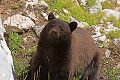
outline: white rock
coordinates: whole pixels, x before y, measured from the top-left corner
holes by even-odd
[[[66,9],[63,9],[63,11],[66,15],[67,14],[70,12]]]
[[[98,36],[98,40],[103,42],[104,41],[108,38],[104,35],[99,37]]]
[[[117,0],[117,4],[120,4],[120,0]]]
[[[32,5],[33,7],[33,5],[38,4],[38,0],[27,0],[26,3],[26,9],[28,5]]]
[[[40,32],[42,31],[45,26],[45,23],[44,25],[34,26],[33,28],[38,37],[40,37]]]
[[[104,12],[106,15],[106,17],[109,17],[114,16],[118,21],[120,18],[120,12],[115,10],[108,9],[105,9],[101,11]]]
[[[41,14],[47,21],[48,19],[48,17],[47,13],[41,12]]]
[[[27,15],[32,19],[37,20],[36,15],[35,16],[34,12],[31,12]]]
[[[106,0],[97,0],[100,2],[104,2],[108,0]]]
[[[93,38],[100,37],[102,34],[98,31],[97,32],[93,32],[95,33],[92,35]]]
[[[109,58],[109,57],[111,53],[111,51],[107,49],[105,53],[105,57],[108,58]]]
[[[96,12],[102,11],[102,7],[100,2],[98,1],[96,1],[95,5],[89,8],[90,13],[98,13]]]
[[[35,23],[28,17],[23,16],[19,14],[16,14],[12,16],[7,18],[8,19],[4,21],[4,25],[13,26],[18,27],[20,29],[30,29],[35,26]]]
[[[87,0],[77,0],[80,5],[86,6],[87,2]]]
[[[104,31],[106,34],[110,32],[111,31],[116,31],[120,30],[119,28],[114,26],[114,23],[108,22],[107,21],[107,25],[105,29],[104,30]]]
[[[43,0],[41,0],[39,3],[40,7],[41,7],[45,10],[47,10],[48,6],[48,4]]]
[[[115,44],[120,50],[120,38],[114,38],[113,40],[113,44]]]
[[[42,8],[47,9],[48,8],[48,4],[43,0],[37,1],[39,0],[30,0],[26,1],[25,11],[27,9],[28,5],[31,5],[33,8],[33,5],[38,5]]]
[[[13,73],[14,72],[13,69],[14,71],[13,61],[12,57],[11,52],[8,47],[5,40],[4,35],[4,28],[3,27],[1,17],[0,20],[0,35],[2,39],[0,39],[0,80],[14,80]]]

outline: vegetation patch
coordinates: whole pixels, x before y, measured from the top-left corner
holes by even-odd
[[[108,37],[111,39],[118,38],[120,38],[120,30],[116,31],[112,31],[108,33]]]
[[[115,9],[115,8],[120,6],[120,5],[116,4],[117,3],[111,0],[108,0],[102,3],[103,10],[104,9]]]
[[[110,80],[119,80],[120,78],[119,77],[120,73],[120,69],[116,68],[115,69],[111,68],[110,67],[107,71],[108,76]]]
[[[48,11],[51,11],[57,13],[60,17],[61,18],[66,21],[70,21],[69,16],[71,16],[75,18],[79,21],[87,22],[89,25],[97,25],[99,22],[99,20],[101,17],[100,13],[96,14],[91,14],[85,9],[81,6],[74,5],[76,4],[71,0],[45,0],[48,4],[49,6],[50,4]],[[66,15],[63,11],[63,9],[66,9],[70,12],[67,14]],[[95,0],[89,0],[91,1],[87,0],[89,1],[89,3],[91,6],[93,2],[90,2]]]
[[[9,39],[8,37],[9,43],[9,47],[12,52],[13,52],[18,49],[22,42],[22,38],[19,34],[18,36],[18,33],[15,33],[13,32],[9,34]]]
[[[96,0],[87,0],[87,6],[89,7],[93,6],[96,2]]]

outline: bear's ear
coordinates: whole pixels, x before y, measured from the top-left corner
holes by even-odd
[[[77,22],[72,22],[70,24],[69,22],[69,26],[72,33],[77,27]]]
[[[55,19],[55,17],[53,13],[51,11],[48,16],[48,19],[49,21]]]

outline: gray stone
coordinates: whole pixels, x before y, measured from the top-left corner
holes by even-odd
[[[45,26],[45,24],[42,25],[34,26],[33,29],[38,37],[40,37],[40,33],[43,29]]]
[[[10,26],[14,26],[22,30],[23,28],[23,30],[26,29],[24,30],[30,29],[35,26],[35,23],[28,17],[23,16],[19,14],[16,14],[12,16],[7,18],[8,19],[4,21],[4,25]]]
[[[12,57],[11,52],[8,47],[5,40],[4,35],[4,30],[2,22],[2,20],[0,17],[0,35],[2,39],[0,39],[0,80],[14,80],[13,73],[14,72],[13,69],[14,71],[13,61]]]
[[[106,16],[104,17],[109,17],[114,16],[118,21],[120,18],[120,12],[115,10],[108,9],[105,9],[101,11],[104,12]]]
[[[96,1],[95,5],[91,6],[89,9],[90,13],[96,13],[100,11],[102,11],[102,7],[100,2],[98,1]]]
[[[111,51],[107,49],[105,53],[105,57],[108,58],[109,58],[109,57],[111,53]]]
[[[66,9],[63,9],[63,11],[66,15],[67,14],[70,12]]]
[[[44,10],[47,10],[48,8],[48,4],[43,0],[38,1],[40,0],[29,0],[25,2],[27,3],[26,4],[25,9],[27,9],[28,5],[32,6],[32,7],[36,5],[39,5],[40,8]]]
[[[47,13],[42,12],[41,14],[44,18],[44,19],[48,20],[48,16]]]

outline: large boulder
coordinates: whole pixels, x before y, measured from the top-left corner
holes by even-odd
[[[8,47],[5,40],[4,35],[4,30],[2,22],[2,20],[0,17],[0,80],[14,80],[13,72],[14,72],[13,60],[12,57],[11,52]]]
[[[22,30],[25,30],[30,29],[35,26],[35,23],[28,17],[23,16],[19,14],[16,14],[12,16],[7,18],[7,20],[5,20],[3,24],[9,26],[7,27],[16,26],[14,27],[18,28]]]

